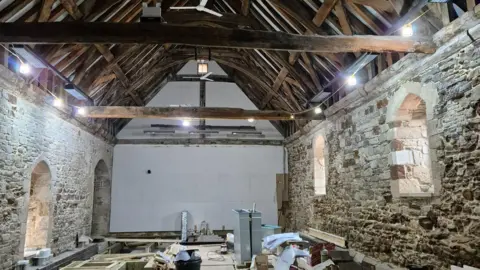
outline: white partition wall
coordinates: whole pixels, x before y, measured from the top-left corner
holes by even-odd
[[[277,209],[275,196],[276,184],[276,174],[283,173],[284,148],[280,146],[224,146],[214,145],[188,146],[116,145],[114,151],[113,181],[112,190],[111,232],[162,231],[180,231],[180,213],[184,210],[189,211],[189,229],[195,225],[199,226],[202,221],[209,223],[211,229],[233,228],[234,217],[233,208],[251,208],[254,202],[262,213],[263,224],[277,224]]]

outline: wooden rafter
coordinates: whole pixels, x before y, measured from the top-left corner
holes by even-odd
[[[265,97],[262,101],[260,106],[261,106],[262,110],[271,99],[277,91],[278,91],[285,79],[288,74],[288,70],[286,68],[282,68],[274,82],[272,86],[272,91],[269,91]]]
[[[321,120],[325,117],[320,114],[309,113],[297,114],[294,115],[284,111],[273,111],[267,110],[263,111],[255,110],[246,110],[239,108],[195,107],[130,107],[109,106],[105,107],[85,107],[85,117],[92,118],[151,118],[174,119],[183,119],[187,117],[193,119],[230,119],[245,120],[252,118],[259,120],[293,120],[298,119]]]
[[[41,10],[38,18],[38,22],[44,22],[48,21],[49,18],[51,13],[53,4],[54,4],[55,0],[43,0]]]
[[[169,43],[218,47],[279,50],[328,52],[332,53],[345,52],[356,52],[360,51],[377,52],[390,51],[432,53],[436,51],[436,46],[427,39],[415,39],[396,36],[310,36],[294,35],[278,32],[255,31],[249,30],[180,26],[164,24],[159,25],[148,23],[122,24],[101,23],[60,23],[44,24],[34,23],[26,24],[22,23],[0,24],[0,42],[21,43],[117,43],[122,44],[129,43],[133,44],[140,43]]]

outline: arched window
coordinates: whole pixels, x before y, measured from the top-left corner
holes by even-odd
[[[50,217],[51,189],[50,190],[51,180],[51,174],[48,165],[43,161],[42,161],[36,165],[32,172],[30,185],[27,220],[27,226],[25,244],[25,248],[29,249],[46,248],[48,245],[48,236],[51,222]]]
[[[319,136],[315,139],[314,146],[314,185],[315,195],[326,195],[326,185],[327,181],[326,176],[325,148],[325,142],[323,136]]]
[[[109,174],[108,168],[104,160],[100,160],[95,168],[94,175],[94,183],[92,224],[92,229],[91,236],[102,236],[106,235],[109,231],[110,211],[111,199],[111,182]]]
[[[392,180],[398,180],[398,192],[400,196],[411,196],[427,194],[433,194],[434,188],[432,178],[427,129],[427,118],[425,101],[415,94],[410,93],[405,98],[396,112],[393,124],[394,138],[391,145],[391,152],[389,160],[391,167],[391,174]]]

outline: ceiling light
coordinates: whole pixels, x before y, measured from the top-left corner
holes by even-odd
[[[347,80],[347,84],[350,86],[355,86],[357,84],[357,80],[354,75],[350,75],[352,76],[349,76]]]
[[[187,127],[191,125],[191,124],[190,120],[186,119],[187,120],[183,120],[182,125],[185,127]]]
[[[204,62],[204,60],[202,60],[197,63],[197,73],[200,74],[207,74],[208,72],[208,63]]]
[[[19,67],[19,71],[21,74],[25,74],[25,75],[30,73],[31,72],[31,68],[29,64],[25,63],[21,63]]]
[[[248,120],[247,121],[251,123],[252,123],[256,120],[253,118],[248,118]]]
[[[402,27],[401,32],[402,36],[406,37],[410,37],[413,36],[413,28],[411,24],[407,24]]]
[[[81,116],[85,116],[86,114],[86,109],[82,107],[79,107],[77,110],[77,114]]]
[[[63,100],[58,98],[55,98],[53,102],[53,106],[57,107],[58,108],[62,107],[63,105]]]
[[[315,114],[320,114],[322,111],[323,110],[319,107],[316,107],[314,110]]]
[[[290,117],[290,119],[295,119],[295,116],[292,114]]]

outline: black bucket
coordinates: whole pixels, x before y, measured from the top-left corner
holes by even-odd
[[[194,254],[195,250],[187,250],[188,255],[189,253],[190,259],[191,260],[185,261],[177,261],[174,263],[175,265],[176,270],[200,270],[201,264],[202,262],[201,257],[195,256]]]

